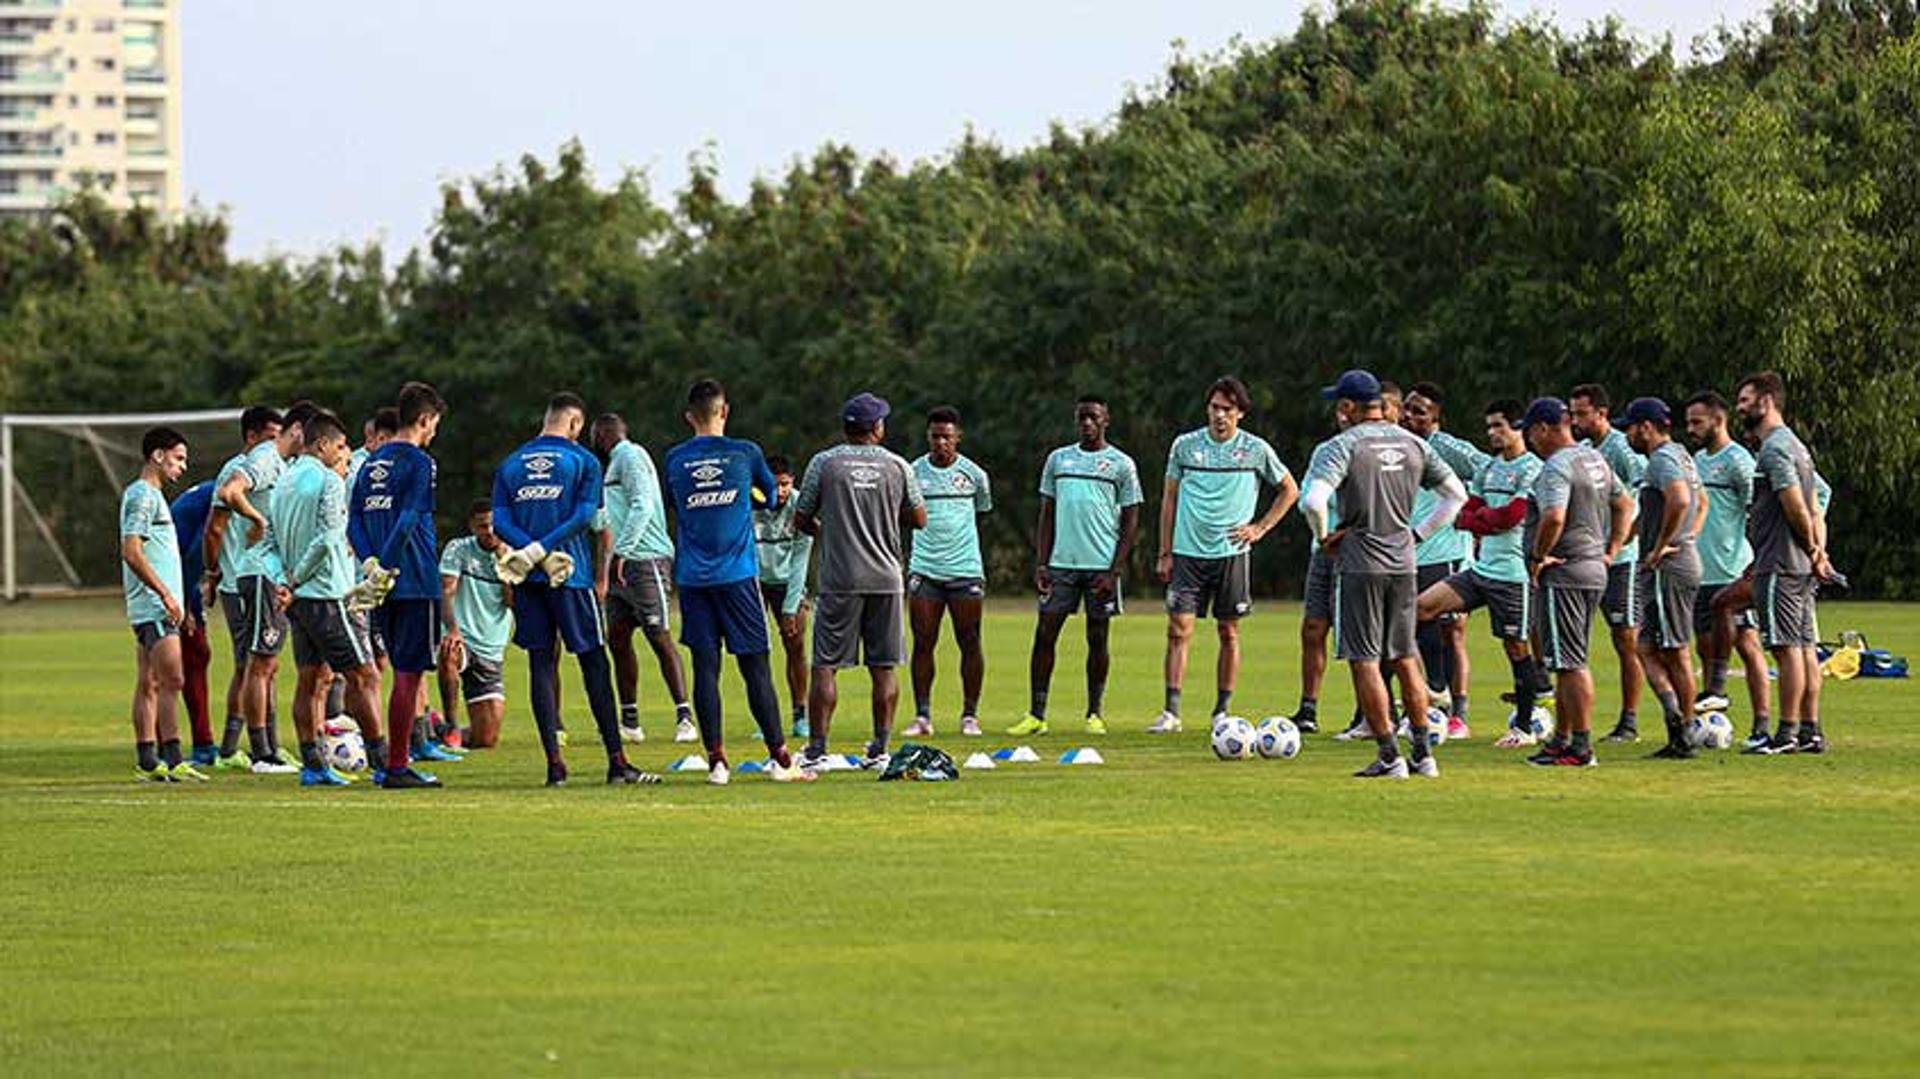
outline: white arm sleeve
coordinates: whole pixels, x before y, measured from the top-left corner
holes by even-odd
[[[1464,488],[1457,476],[1449,474],[1445,480],[1437,489],[1437,498],[1430,511],[1422,520],[1414,522],[1412,528],[1416,541],[1423,541],[1452,522],[1466,502],[1467,496]]]
[[[1315,478],[1309,480],[1300,502],[1300,508],[1307,521],[1316,541],[1324,540],[1329,531],[1329,504],[1335,493],[1333,486],[1321,479]]]

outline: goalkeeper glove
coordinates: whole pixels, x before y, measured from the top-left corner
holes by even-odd
[[[540,568],[545,571],[551,584],[557,586],[562,584],[570,575],[575,567],[574,560],[565,551],[557,551],[546,555],[540,564]]]
[[[510,551],[497,559],[496,567],[503,581],[509,584],[520,584],[546,556],[547,552],[541,544],[536,541],[522,548]]]

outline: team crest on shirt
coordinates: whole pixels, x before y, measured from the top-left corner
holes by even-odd
[[[1096,471],[1103,473],[1110,471],[1112,466],[1110,461],[1105,458],[1100,458],[1095,461],[1094,467]]]
[[[557,462],[557,454],[542,451],[529,454],[523,459],[527,470],[527,478],[537,480],[550,478],[553,469]]]
[[[881,477],[881,473],[876,469],[865,466],[858,466],[849,471],[850,478],[856,485],[865,487],[877,484]]]
[[[724,475],[724,469],[712,464],[704,464],[692,470],[692,475],[696,482],[704,484],[715,482]]]
[[[1205,452],[1201,449],[1194,449],[1191,453],[1193,463],[1197,465],[1204,464],[1205,460]]]
[[[950,482],[953,491],[962,494],[972,494],[976,488],[971,476],[961,473],[955,475]]]
[[[390,470],[390,464],[385,461],[377,461],[366,466],[365,471],[369,478],[370,484],[375,487],[381,487],[385,486]]]
[[[1404,470],[1407,454],[1399,449],[1391,447],[1386,447],[1377,451],[1376,456],[1381,465],[1381,472],[1398,472]]]
[[[1604,484],[1611,470],[1609,465],[1603,462],[1590,462],[1584,466],[1590,482],[1596,486],[1600,486]]]

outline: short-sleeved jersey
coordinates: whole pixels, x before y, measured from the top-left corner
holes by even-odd
[[[297,599],[342,599],[355,584],[358,572],[347,535],[349,510],[344,479],[310,455],[304,455],[296,459],[282,478],[276,491],[271,517],[287,572],[281,583],[290,583]]]
[[[1689,508],[1672,542],[1678,549],[1667,564],[1677,567],[1698,566],[1692,529],[1692,515],[1702,496],[1698,475],[1693,459],[1677,441],[1670,440],[1647,456],[1648,464],[1643,477],[1638,500],[1638,542],[1641,559],[1653,555],[1661,530],[1667,502],[1666,488],[1677,481],[1684,484],[1690,495]]]
[[[798,531],[794,523],[796,499],[791,498],[773,509],[756,509],[753,517],[761,583],[779,585],[786,590],[781,614],[794,614],[806,597],[806,582],[814,538]]]
[[[440,576],[458,579],[451,612],[469,651],[480,658],[496,662],[503,658],[513,627],[505,586],[498,576],[493,553],[482,549],[476,537],[469,535],[449,540],[439,556],[438,569]]]
[[[1172,552],[1187,557],[1215,559],[1232,557],[1249,549],[1247,543],[1230,538],[1230,531],[1253,520],[1261,485],[1281,486],[1291,475],[1267,441],[1242,429],[1224,442],[1216,441],[1205,427],[1179,435],[1170,448],[1165,478],[1178,484]]]
[[[372,452],[363,444],[352,451],[350,455],[345,480],[345,485],[350,494],[356,485],[359,473]]]
[[[197,619],[204,619],[203,591],[198,585],[204,571],[204,553],[203,546],[205,527],[210,515],[215,484],[211,479],[187,488],[171,502],[169,508],[174,521],[182,568],[182,580],[187,586],[183,598],[186,612]]]
[[[1309,473],[1309,482],[1322,481],[1333,488],[1341,508],[1341,526],[1347,533],[1337,552],[1337,568],[1345,574],[1408,575],[1415,573],[1414,506],[1419,489],[1440,487],[1453,477],[1452,471],[1423,440],[1397,426],[1376,420],[1355,425],[1334,438],[1317,472]]]
[[[123,492],[120,510],[120,538],[137,537],[150,567],[176,600],[182,601],[182,570],[175,523],[160,488],[137,477]],[[165,621],[166,612],[161,596],[140,579],[123,558],[121,565],[127,617],[131,625]]]
[[[602,473],[598,460],[572,440],[543,433],[508,454],[495,472],[492,496],[495,533],[514,550],[538,542],[547,552],[566,552],[576,567],[562,585],[567,588],[590,589],[594,586],[593,538],[588,528],[601,504]],[[536,583],[548,580],[545,571],[537,567],[526,578]]]
[[[224,530],[218,558],[220,574],[218,589],[222,594],[238,594],[241,572],[240,565],[246,546],[245,531],[248,523],[236,515],[229,514]],[[248,454],[243,451],[232,456],[215,475],[214,486],[216,497],[214,508],[221,508],[216,493],[230,478],[244,467]]]
[[[1819,506],[1819,492],[1811,453],[1793,431],[1782,423],[1765,437],[1756,456],[1752,503],[1749,515],[1749,539],[1754,553],[1753,568],[1756,573],[1803,575],[1813,572],[1809,554],[1794,537],[1779,493],[1797,485],[1810,512]]]
[[[660,481],[651,457],[643,447],[623,438],[609,454],[604,483],[605,502],[614,535],[613,552],[618,557],[631,560],[673,558],[674,547],[668,535],[667,518]]]
[[[1540,571],[1539,584],[1601,591],[1607,584],[1606,547],[1611,535],[1611,504],[1614,497],[1628,493],[1628,489],[1599,451],[1583,443],[1560,448],[1544,462],[1535,480],[1524,531],[1525,551],[1533,552],[1543,512],[1563,507],[1566,515],[1562,531],[1550,554],[1563,562]]]
[[[1724,585],[1738,579],[1752,561],[1753,551],[1746,535],[1748,508],[1752,495],[1755,464],[1752,455],[1736,441],[1730,441],[1716,453],[1703,450],[1696,452],[1694,459],[1707,507],[1706,516],[1696,542],[1701,562],[1701,580],[1704,585]]]
[[[1606,437],[1592,447],[1598,451],[1627,491],[1631,494],[1636,492],[1643,479],[1648,459],[1632,449],[1623,431],[1613,426]],[[1628,542],[1614,558],[1614,564],[1636,563],[1639,557],[1638,544]]]
[[[1524,452],[1513,458],[1493,457],[1469,486],[1469,493],[1481,499],[1487,506],[1497,509],[1508,505],[1516,499],[1529,497],[1542,466],[1540,459],[1531,452]],[[1517,526],[1502,532],[1481,536],[1474,569],[1488,579],[1521,584],[1528,580],[1523,527]]]
[[[349,507],[351,544],[360,557],[377,557],[382,565],[399,573],[391,595],[400,599],[432,599],[440,596],[437,568],[438,546],[434,521],[437,469],[434,459],[420,447],[395,438],[370,454],[351,492]]]
[[[953,464],[943,469],[935,465],[927,454],[911,463],[928,510],[928,524],[913,536],[909,571],[934,580],[985,578],[976,517],[993,509],[989,475],[965,455],[958,455]]]
[[[913,469],[904,459],[878,445],[842,444],[814,455],[807,466],[796,502],[796,512],[814,518],[819,524],[817,548],[820,553],[819,589],[822,594],[884,594],[902,591],[902,515],[926,505]]]
[[[269,439],[259,443],[245,455],[239,470],[248,477],[247,499],[256,511],[270,522],[259,542],[248,544],[249,523],[243,519],[231,521],[225,537],[225,543],[239,542],[246,545],[237,560],[238,577],[263,576],[276,581],[283,577],[281,559],[271,528],[271,506],[274,488],[290,463],[280,456],[275,439]]]
[[[756,490],[770,508],[777,497],[777,483],[757,443],[720,436],[697,436],[668,449],[665,460],[665,482],[675,510],[677,543],[674,577],[678,584],[699,586],[720,585],[759,577],[753,516]]]
[[[1038,493],[1054,502],[1054,536],[1049,562],[1050,568],[1098,571],[1111,571],[1118,547],[1122,509],[1142,504],[1144,500],[1136,464],[1132,458],[1111,444],[1090,452],[1076,443],[1053,450],[1044,462]]]
[[[1442,430],[1436,430],[1425,439],[1430,447],[1462,482],[1463,487],[1469,485],[1493,458],[1469,442]],[[1472,535],[1449,524],[1436,530],[1416,546],[1416,563],[1421,566],[1459,562],[1468,559],[1473,553]],[[1417,522],[1431,513],[1440,496],[1434,489],[1423,488],[1417,493],[1412,519]]]

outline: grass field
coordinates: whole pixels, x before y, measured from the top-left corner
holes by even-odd
[[[1669,766],[1603,748],[1598,770],[1534,770],[1492,745],[1505,666],[1476,621],[1476,740],[1442,750],[1443,780],[1383,785],[1346,779],[1370,751],[1315,736],[1291,763],[1214,761],[1203,725],[1167,741],[1138,734],[1157,707],[1161,623],[1146,602],[1118,625],[1106,768],[1060,768],[1051,759],[1082,736],[1040,739],[1044,763],[969,774],[958,784],[885,784],[849,772],[798,788],[742,778],[723,790],[681,773],[657,789],[545,788],[516,667],[504,747],[442,769],[444,792],[302,791],[287,777],[225,777],[196,789],[136,786],[124,713],[132,651],[115,603],[39,602],[0,611],[0,1074],[87,1073],[1093,1073],[1914,1075],[1920,1068],[1920,1031],[1905,1014],[1920,983],[1920,688],[1911,682],[1829,684],[1824,712],[1834,752],[1821,759],[1714,758]],[[1269,603],[1246,627],[1250,654],[1236,710],[1251,716],[1291,709],[1296,693],[1295,607]],[[989,617],[988,719],[995,731],[1023,711],[1029,614],[1010,605]],[[1860,628],[1896,651],[1920,652],[1920,607],[1826,606],[1826,629]],[[1079,714],[1081,650],[1074,639],[1055,678],[1055,720]],[[1210,638],[1188,684],[1201,712],[1212,689]],[[957,696],[949,650],[936,715],[951,730]],[[843,708],[835,745],[856,750],[866,716]],[[670,728],[652,677],[642,687],[651,731]],[[735,691],[729,727],[742,760],[750,725]],[[575,738],[575,774],[591,781],[600,753]],[[1350,706],[1341,669],[1322,707],[1336,717]],[[636,759],[655,768],[686,747],[648,743]],[[1601,674],[1603,715],[1616,705],[1610,655]],[[863,675],[842,690],[863,702]]]

